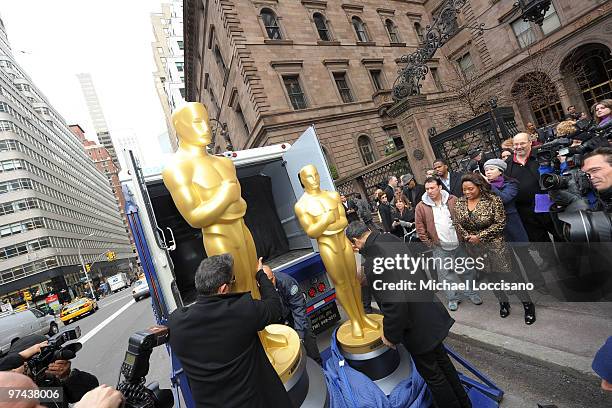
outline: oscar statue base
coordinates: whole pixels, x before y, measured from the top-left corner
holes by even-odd
[[[329,397],[326,382],[321,367],[313,360],[306,355],[306,351],[302,347],[299,363],[295,372],[291,379],[284,384],[285,388],[294,407],[307,408],[327,408],[329,405]]]
[[[273,324],[265,327],[265,329],[259,333],[259,336],[265,351],[270,362],[283,383],[286,384],[291,381],[298,370],[301,353],[301,343],[298,334],[292,328],[285,325],[277,324]]]
[[[341,352],[349,365],[367,376],[387,393],[398,383],[410,375],[411,366],[408,354],[400,344],[395,350],[384,345],[380,336],[380,331],[366,330],[363,338],[354,338],[351,333],[350,322],[346,321],[338,328],[337,337]],[[378,322],[382,329],[382,316],[377,314],[370,314],[367,316]]]

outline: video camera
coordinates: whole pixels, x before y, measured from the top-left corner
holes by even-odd
[[[67,342],[78,339],[81,335],[81,331],[79,326],[70,329],[64,330],[53,336],[48,341],[48,345],[42,349],[40,353],[34,356],[26,362],[26,372],[39,387],[47,387],[54,386],[58,380],[54,377],[46,376],[45,372],[50,364],[57,360],[68,360],[73,359],[78,351],[82,348],[82,344],[78,342],[65,344]]]
[[[146,330],[137,332],[130,337],[127,350],[121,367],[120,374],[125,378],[117,386],[117,390],[123,393],[126,401],[125,408],[171,408],[174,404],[174,397],[171,390],[167,389],[160,389],[159,384],[155,382],[145,386],[145,377],[149,371],[149,361],[153,348],[161,345],[167,343],[169,336],[168,328],[164,326],[153,326]]]

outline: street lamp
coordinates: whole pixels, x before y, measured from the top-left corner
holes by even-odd
[[[94,233],[91,233],[85,237],[80,240],[77,246],[78,248],[78,253],[81,266],[86,278],[86,282],[90,289],[91,295],[92,295],[92,299],[96,299],[93,289],[93,285],[90,281],[87,270],[85,266],[84,260],[81,253],[81,245],[84,240],[94,235]]]

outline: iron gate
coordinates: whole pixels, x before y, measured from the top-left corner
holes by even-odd
[[[468,152],[474,149],[479,149],[484,153],[496,157],[500,156],[502,141],[517,134],[518,130],[514,117],[514,113],[511,107],[499,107],[445,131],[430,138],[430,142],[436,157],[445,159],[452,170],[456,171],[463,170],[469,161]]]

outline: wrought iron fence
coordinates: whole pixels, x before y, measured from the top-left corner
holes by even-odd
[[[512,108],[508,107],[501,107],[474,118],[430,138],[430,142],[436,157],[445,159],[453,171],[464,170],[469,160],[468,152],[475,149],[479,149],[485,153],[499,157],[501,150],[500,144],[504,139],[514,136],[518,131]]]

